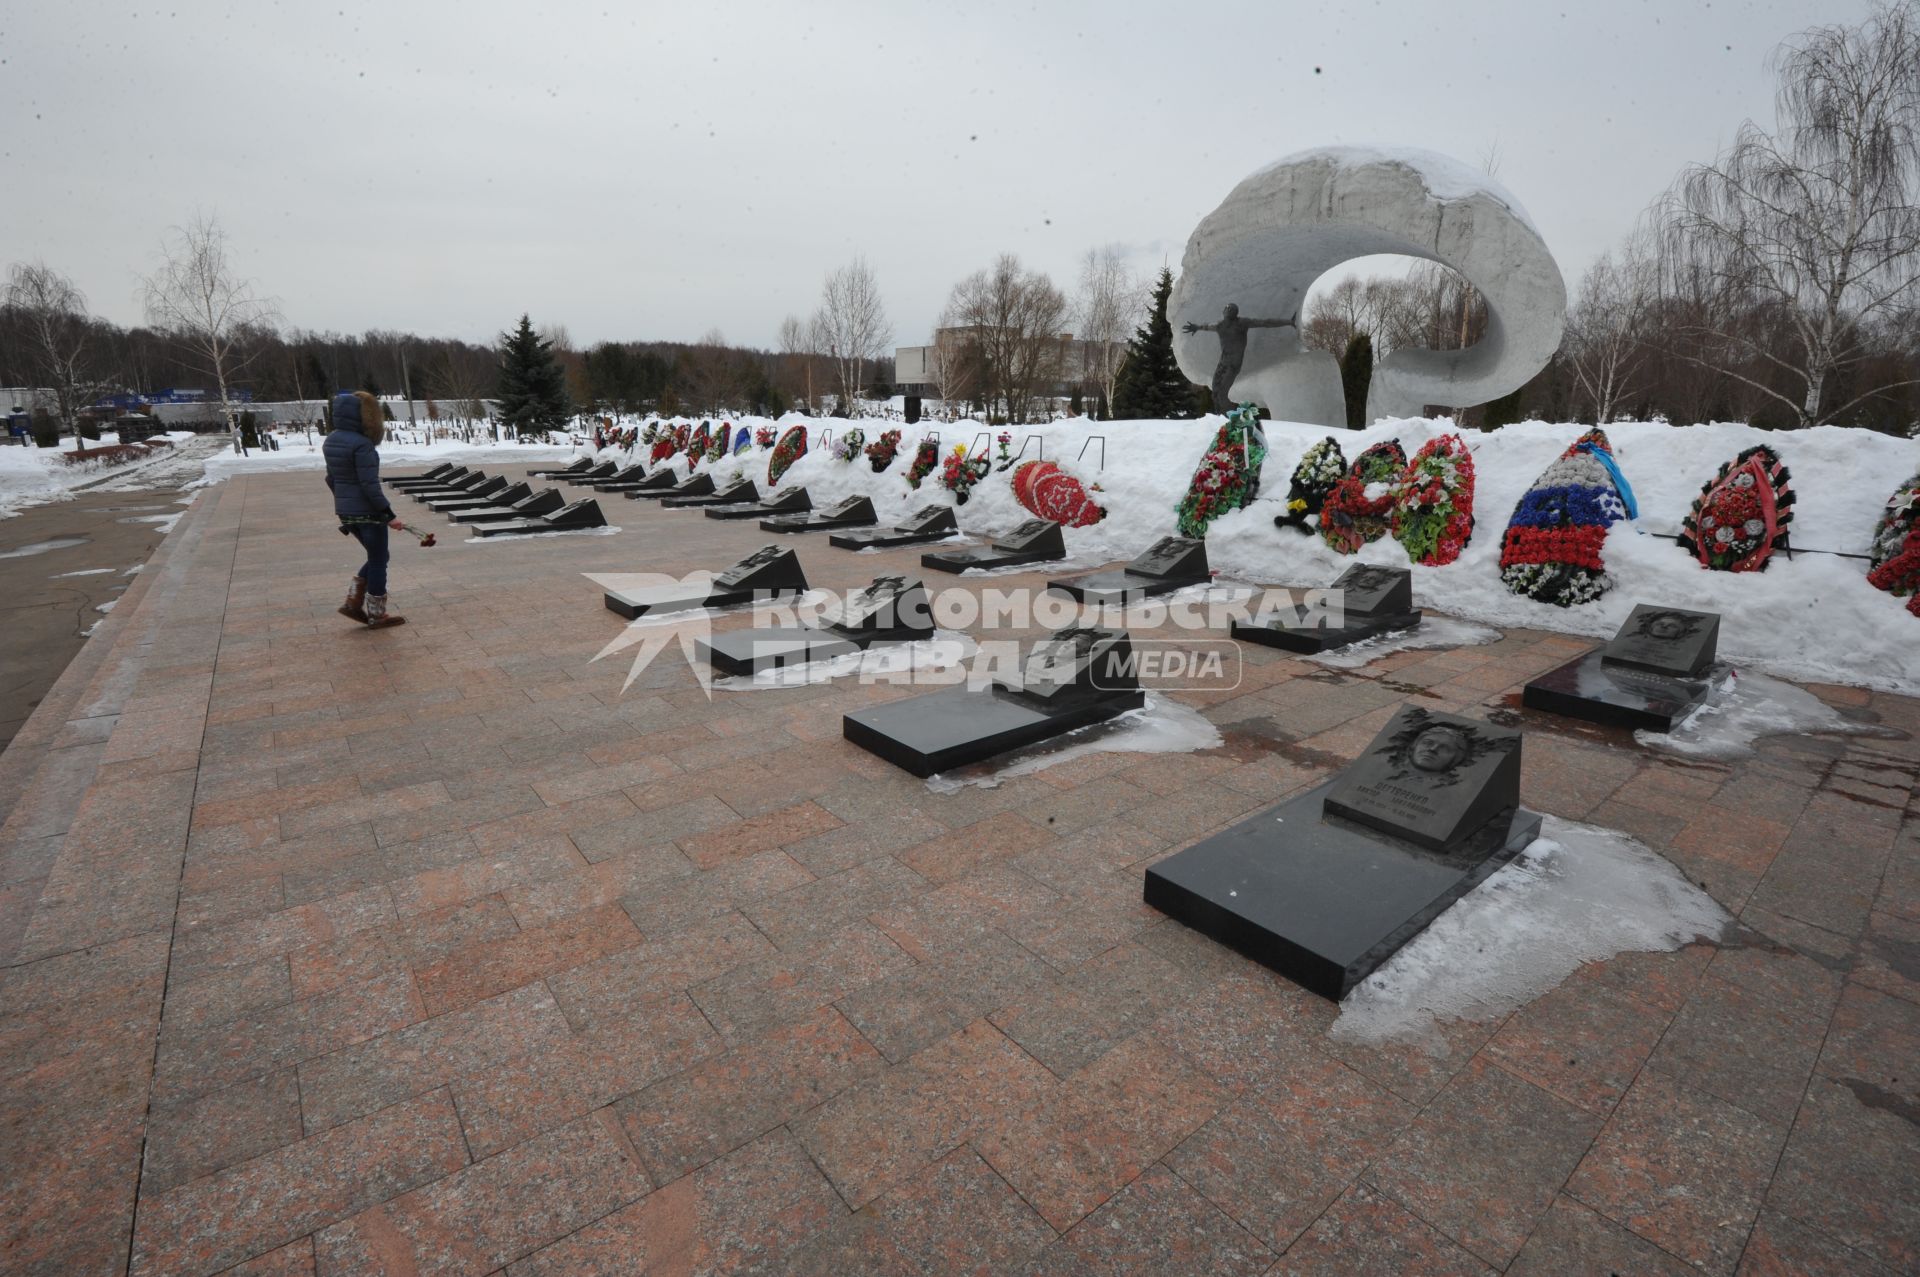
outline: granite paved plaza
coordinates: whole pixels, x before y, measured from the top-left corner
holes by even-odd
[[[623,694],[625,660],[589,660],[622,627],[581,572],[720,568],[767,539],[752,527],[610,499],[619,534],[419,549],[397,537],[394,601],[410,625],[369,633],[333,613],[353,563],[314,473],[242,477],[205,492],[0,762],[0,1061],[4,1061],[0,1268],[9,1273],[1133,1273],[1909,1273],[1920,1256],[1920,702],[1837,687],[1812,690],[1887,735],[1768,740],[1743,763],[1685,762],[1517,708],[1520,685],[1588,644],[1524,631],[1484,647],[1403,653],[1342,673],[1251,646],[1238,691],[1185,697],[1222,727],[1224,747],[1187,755],[1094,754],[990,788],[942,794],[839,739],[843,711],[906,691],[844,683],[705,697],[681,660],[659,661]],[[1594,964],[1504,1020],[1448,1025],[1443,1050],[1329,1038],[1335,1008],[1160,917],[1140,902],[1144,866],[1340,767],[1406,699],[1525,727],[1525,800],[1545,812],[1631,831],[1740,917],[1723,943]],[[852,555],[807,536],[801,552],[813,583],[842,589],[917,563],[917,550]]]

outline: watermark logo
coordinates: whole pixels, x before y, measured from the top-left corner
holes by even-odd
[[[769,643],[769,657],[803,634],[828,636],[864,628],[891,631],[904,624],[935,627],[902,653],[897,643],[876,644],[863,659],[837,662],[825,674],[857,677],[860,682],[988,686],[1022,669],[1026,645],[1013,634],[1046,635],[1080,624],[1128,630],[1132,649],[1114,671],[1095,674],[1095,687],[1111,681],[1167,690],[1231,691],[1240,685],[1244,659],[1238,643],[1224,636],[1234,624],[1305,630],[1343,626],[1346,592],[1337,589],[1295,590],[1218,586],[1120,603],[1083,604],[1059,593],[1029,588],[955,588],[904,595],[898,578],[882,578],[869,587],[841,594],[818,589],[799,594],[755,594],[748,623],[754,628],[786,630],[779,643]],[[700,649],[712,641],[714,612],[706,606],[717,577],[702,570],[680,578],[660,573],[584,574],[624,608],[640,613],[592,659],[633,652],[623,691],[641,678],[659,656],[676,647],[709,699],[715,687],[714,673]],[[1172,638],[1153,633],[1171,629],[1180,633]]]

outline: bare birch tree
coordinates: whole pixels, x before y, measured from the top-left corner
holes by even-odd
[[[1134,319],[1142,306],[1147,284],[1130,269],[1119,249],[1111,246],[1089,250],[1083,259],[1080,278],[1073,311],[1083,354],[1082,378],[1096,389],[1109,409]]]
[[[815,347],[813,325],[795,315],[789,315],[781,323],[778,334],[780,352],[786,359],[790,372],[796,373],[796,382],[804,387],[804,400],[808,414],[813,414],[815,395],[813,380]]]
[[[141,281],[148,320],[169,333],[189,351],[194,361],[215,379],[221,413],[237,451],[241,450],[239,424],[231,406],[230,383],[244,371],[259,346],[251,339],[262,330],[270,330],[277,315],[272,302],[255,294],[253,281],[237,275],[228,259],[227,236],[215,217],[198,213],[186,226],[173,228],[163,242],[159,269]]]
[[[1024,270],[1015,254],[1003,254],[990,269],[979,271],[954,286],[947,308],[961,334],[963,359],[970,354],[982,380],[977,393],[991,417],[996,404],[1003,406],[1005,421],[1024,422],[1046,385],[1062,378],[1066,343],[1062,333],[1070,312],[1066,296],[1041,272]]]
[[[834,362],[841,390],[841,409],[850,413],[853,401],[864,383],[865,364],[881,355],[893,341],[893,332],[873,273],[864,258],[856,257],[852,262],[830,273],[824,283],[820,305],[813,320],[818,349]]]
[[[14,264],[9,270],[5,297],[25,359],[37,383],[53,392],[55,412],[64,428],[78,432],[78,413],[92,402],[106,386],[93,361],[91,326],[84,297],[69,278],[42,262]]]
[[[1630,242],[1618,260],[1609,252],[1597,259],[1583,277],[1574,305],[1569,309],[1562,352],[1579,394],[1587,400],[1597,424],[1606,425],[1619,413],[1624,399],[1636,391],[1648,361],[1647,326],[1655,291],[1654,272],[1648,259]]]
[[[1687,167],[1652,211],[1661,233],[1661,265],[1667,278],[1703,271],[1715,283],[1716,303],[1704,317],[1701,361],[1789,409],[1800,426],[1830,421],[1867,396],[1893,388],[1883,384],[1841,403],[1827,403],[1829,383],[1868,354],[1867,334],[1910,302],[1920,286],[1920,8],[1904,0],[1881,7],[1862,25],[1815,27],[1791,39],[1777,53],[1776,131],[1770,133],[1749,120],[1715,163]]]

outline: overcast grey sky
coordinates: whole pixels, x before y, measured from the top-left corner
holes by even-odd
[[[875,269],[901,344],[924,340],[953,281],[1011,250],[1071,291],[1078,256],[1097,244],[1122,244],[1143,269],[1177,263],[1189,231],[1247,173],[1291,151],[1331,143],[1417,144],[1476,163],[1497,150],[1499,179],[1528,207],[1572,286],[1686,160],[1709,158],[1746,117],[1772,120],[1769,53],[1782,38],[1813,23],[1860,20],[1866,0],[1627,0],[1141,4],[659,3],[170,3],[10,0],[0,10],[0,259],[41,258],[76,278],[99,315],[136,321],[135,276],[152,267],[164,229],[203,207],[226,225],[237,262],[300,328],[401,329],[486,341],[525,311],[586,343],[611,338],[691,340],[716,327],[735,343],[771,346],[781,317],[813,308],[824,272],[863,252]]]

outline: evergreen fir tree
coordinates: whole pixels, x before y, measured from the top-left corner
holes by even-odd
[[[516,331],[500,338],[501,357],[499,391],[500,409],[503,419],[524,434],[563,428],[571,413],[564,371],[554,357],[549,343],[534,332],[528,316],[523,314]]]
[[[1347,425],[1349,429],[1362,429],[1366,424],[1366,403],[1373,371],[1373,346],[1370,335],[1363,331],[1357,331],[1351,336],[1340,362],[1341,381],[1345,400]]]
[[[1483,428],[1489,431],[1507,425],[1515,424],[1523,419],[1522,398],[1523,386],[1508,394],[1489,401],[1486,405]]]
[[[1180,371],[1173,354],[1173,330],[1166,314],[1173,281],[1170,269],[1164,267],[1153,294],[1152,307],[1146,323],[1138,329],[1129,344],[1116,384],[1111,412],[1115,418],[1187,418],[1195,415],[1194,387]]]

